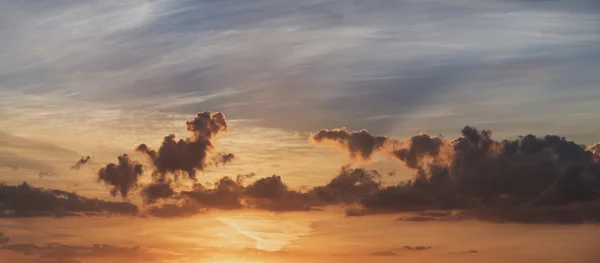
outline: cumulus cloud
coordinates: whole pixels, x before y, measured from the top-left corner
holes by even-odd
[[[344,128],[339,128],[341,129],[322,130],[312,135],[312,138],[315,143],[330,142],[334,142],[349,152],[351,158],[355,159],[359,158],[369,160],[374,152],[382,148],[389,139],[387,137],[371,135],[367,130],[353,131],[348,131]]]
[[[447,141],[438,137],[432,137],[426,134],[420,134],[413,137],[404,144],[404,147],[395,150],[391,153],[397,158],[404,162],[406,166],[413,169],[417,169],[419,174],[424,174],[424,161],[428,156],[435,159],[439,157],[443,146],[448,145]]]
[[[83,155],[75,164],[71,166],[71,170],[78,170],[80,169],[82,165],[89,163],[93,161],[93,158],[91,156],[87,156],[83,157]]]
[[[0,184],[0,217],[33,217],[42,216],[57,217],[87,215],[105,215],[109,214],[130,215],[139,215],[138,207],[133,204],[125,202],[111,202],[83,197],[76,194],[60,190],[36,188],[24,183],[16,186]]]
[[[124,198],[128,196],[130,192],[141,187],[140,193],[145,204],[154,204],[160,200],[176,200],[182,197],[192,198],[208,207],[216,207],[223,208],[229,206],[233,208],[240,206],[235,196],[238,192],[230,187],[242,184],[239,182],[235,182],[228,178],[223,178],[217,183],[215,189],[209,189],[197,182],[193,191],[179,192],[173,187],[183,175],[196,182],[196,170],[204,170],[211,163],[207,163],[207,155],[214,147],[211,141],[217,134],[228,131],[227,121],[223,113],[206,111],[197,114],[195,118],[186,122],[187,131],[190,132],[190,136],[184,139],[177,140],[173,134],[166,136],[158,150],[154,150],[145,144],[140,144],[135,150],[147,156],[151,161],[153,170],[151,183],[147,185],[140,185],[139,180],[143,175],[143,165],[133,160],[126,154],[119,156],[117,164],[111,163],[98,171],[98,181],[110,187],[112,196],[118,193]],[[149,208],[149,213],[164,217],[168,211],[178,214],[190,214],[186,212],[174,210],[187,210],[190,206],[179,207],[173,204],[164,204]],[[234,153],[218,153],[213,159],[212,165],[219,166],[232,162],[235,158]],[[88,162],[90,157],[80,159],[76,165]],[[253,176],[253,174],[241,176],[237,180],[242,180]]]
[[[360,198],[361,209],[353,208],[348,211],[348,215],[362,215],[372,213],[418,211],[433,209],[447,210],[452,209],[466,210],[462,216],[494,221],[502,221],[572,223],[599,220],[595,213],[581,211],[598,211],[594,201],[600,199],[600,166],[594,161],[593,154],[583,146],[554,135],[539,137],[532,135],[522,136],[514,140],[496,141],[492,139],[492,132],[467,126],[462,131],[462,136],[451,142],[421,134],[410,139],[408,144],[400,144],[403,148],[394,150],[394,155],[408,167],[416,171],[414,179],[395,186],[385,187],[373,194]],[[452,150],[448,153],[441,154],[439,149],[450,145]],[[434,218],[417,217],[412,219],[427,221]],[[558,210],[570,215],[561,216]]]
[[[163,178],[170,174],[177,174],[181,173],[185,174],[191,179],[196,180],[196,170],[204,170],[207,164],[207,155],[214,147],[211,141],[213,137],[220,133],[228,131],[225,115],[219,112],[204,111],[197,114],[194,119],[186,122],[187,131],[191,133],[190,137],[177,140],[174,134],[166,136],[158,150],[151,149],[148,145],[144,144],[139,145],[136,150],[144,154],[150,158],[155,169],[159,176]]]
[[[101,182],[111,188],[111,193],[114,197],[118,192],[124,199],[128,195],[130,191],[138,187],[138,180],[143,172],[143,166],[137,162],[130,159],[130,158],[127,154],[123,154],[118,157],[118,163],[109,163],[98,171],[97,178],[98,182]]]
[[[375,170],[345,167],[328,183],[301,190],[290,188],[280,176],[274,175],[246,183],[254,174],[220,178],[213,184],[202,184],[195,182],[193,189],[178,192],[171,186],[181,172],[196,180],[195,171],[205,169],[207,153],[213,148],[211,140],[214,136],[228,130],[224,114],[205,111],[186,124],[192,136],[175,142],[173,135],[167,137],[157,152],[143,144],[137,148],[152,160],[155,171],[152,182],[140,191],[147,204],[153,204],[160,200],[166,201],[147,210],[149,214],[162,217],[190,215],[213,209],[231,210],[248,208],[275,211],[313,210],[332,205],[347,206],[347,216],[361,216],[380,213],[417,212],[417,214],[399,220],[418,221],[478,219],[490,221],[564,223],[599,222],[597,202],[600,198],[600,164],[595,153],[597,147],[586,147],[553,134],[539,137],[530,134],[516,139],[497,141],[492,138],[492,131],[467,126],[462,129],[460,137],[452,141],[440,136],[436,137],[421,133],[405,141],[387,137],[371,135],[365,130],[349,132],[344,129],[323,130],[311,135],[314,142],[333,142],[347,150],[353,159],[368,159],[377,151],[383,151],[415,172],[413,179],[389,186],[382,185],[380,173]],[[112,187],[112,194],[119,192],[125,197],[129,191],[138,187],[137,179],[141,174],[141,166],[124,155],[119,158],[119,165],[109,164],[99,172],[99,180]],[[224,163],[234,158],[234,154],[219,154],[215,157]],[[564,217],[561,212],[571,214]]]

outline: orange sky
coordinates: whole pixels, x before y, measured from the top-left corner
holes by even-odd
[[[600,74],[600,1],[438,0],[292,0],[214,1],[202,0],[0,1],[0,263],[177,263],[390,262],[457,263],[495,262],[600,263],[600,124],[598,116]]]

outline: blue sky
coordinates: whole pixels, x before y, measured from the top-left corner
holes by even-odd
[[[48,2],[0,1],[0,44],[0,88],[2,105],[13,110],[29,103],[32,97],[42,97],[45,105],[69,106],[81,103],[125,111],[136,110],[183,114],[192,114],[205,109],[225,112],[230,119],[253,120],[261,126],[292,131],[308,131],[346,126],[351,129],[365,128],[380,134],[407,136],[423,131],[454,136],[466,124],[492,129],[502,137],[526,133],[557,133],[585,143],[592,143],[600,130],[596,117],[600,77],[597,73],[600,63],[600,5],[595,1],[504,1],[480,0],[442,1],[438,0],[368,1],[177,1],[170,0],[84,1],[61,1]],[[3,120],[20,117],[4,113]]]

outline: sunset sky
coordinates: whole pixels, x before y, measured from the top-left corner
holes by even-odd
[[[600,262],[600,121],[600,2],[593,0],[567,1],[499,0],[293,0],[150,0],[56,1],[0,0],[0,181],[0,254],[0,263],[189,262],[229,263],[332,262]]]

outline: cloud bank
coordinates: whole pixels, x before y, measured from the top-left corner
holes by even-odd
[[[74,193],[53,189],[45,189],[33,187],[26,183],[15,186],[0,184],[0,217],[58,217],[88,215],[92,216],[97,215],[123,215],[132,216],[139,215],[139,211],[136,205],[126,202],[111,202],[83,197]]]

